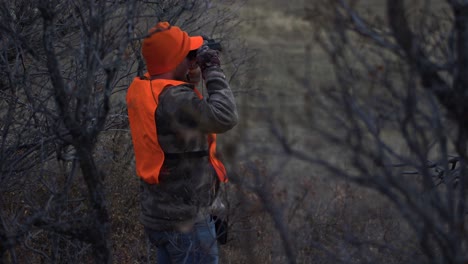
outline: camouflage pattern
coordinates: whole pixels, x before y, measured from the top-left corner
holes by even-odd
[[[156,115],[159,143],[165,153],[178,153],[204,151],[208,151],[207,133],[224,133],[236,125],[238,118],[234,97],[222,71],[219,67],[212,67],[204,72],[207,94],[204,99],[200,99],[194,91],[192,85],[187,84],[165,88],[160,95]],[[154,230],[169,230],[180,231],[190,226],[199,219],[205,219],[215,198],[219,181],[207,156],[187,157],[179,159],[165,159],[159,175],[160,183],[154,185],[142,182],[141,204],[142,208],[140,218],[144,226]]]

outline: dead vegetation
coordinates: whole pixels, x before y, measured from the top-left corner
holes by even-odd
[[[389,38],[388,47],[396,47],[397,40],[392,38],[385,20],[377,16],[386,14],[383,1],[315,1],[316,6],[306,1],[296,1],[285,8],[283,1],[258,1],[243,4],[235,1],[211,14],[223,21],[211,28],[212,16],[198,17],[211,1],[182,1],[164,16],[158,12],[171,6],[172,1],[164,1],[145,10],[149,13],[139,18],[130,45],[124,45],[119,54],[121,71],[106,87],[106,68],[100,64],[99,82],[89,82],[94,99],[110,91],[110,109],[103,127],[95,137],[91,155],[102,178],[105,209],[107,216],[107,247],[114,263],[155,263],[155,250],[150,247],[139,222],[139,181],[134,172],[133,152],[122,98],[132,77],[142,70],[138,55],[139,40],[154,20],[145,16],[152,14],[157,19],[171,19],[195,34],[207,30],[226,45],[224,56],[239,106],[242,122],[232,131],[219,137],[221,150],[231,173],[231,180],[225,191],[229,209],[230,231],[228,244],[221,247],[221,263],[428,263],[464,263],[462,244],[455,259],[436,243],[440,234],[450,236],[450,230],[460,230],[447,243],[466,238],[466,230],[441,228],[438,234],[425,237],[421,231],[429,228],[425,219],[404,215],[414,209],[432,210],[428,205],[437,203],[421,183],[425,175],[447,171],[454,180],[464,175],[459,169],[450,171],[446,156],[438,155],[440,147],[428,150],[422,138],[431,134],[418,134],[414,137],[402,137],[401,123],[388,121],[400,120],[408,114],[408,91],[414,91],[420,116],[436,122],[428,104],[435,101],[414,77],[418,75],[405,60],[378,45],[379,34]],[[41,14],[38,10],[25,8],[26,1],[17,0],[16,23],[21,16],[21,23],[35,23],[0,28],[8,34],[2,36],[2,68],[0,97],[2,126],[0,197],[0,252],[5,263],[89,263],[97,259],[92,250],[99,241],[85,240],[77,227],[87,227],[86,219],[92,216],[93,204],[74,145],[67,144],[69,129],[57,115],[52,89],[42,57],[45,52],[37,32],[41,32]],[[390,171],[379,159],[379,146],[388,146],[408,162]],[[65,37],[80,23],[65,18],[58,23],[63,38],[60,56],[67,54],[69,46],[80,39],[75,36]],[[62,72],[72,83],[65,88],[73,99],[82,86],[72,85],[85,80],[77,78],[80,69],[69,64]],[[430,22],[426,32],[437,29],[439,41],[425,41],[432,52],[444,38],[442,21],[450,24],[451,19]],[[363,14],[375,27],[367,39],[354,14]],[[447,139],[454,136],[457,125],[440,118],[446,130],[438,130]],[[426,170],[426,164],[414,158],[418,153],[431,160],[437,159],[439,165]],[[385,193],[399,183],[406,192],[393,199]],[[459,189],[437,188],[442,202]],[[2,1],[2,19],[6,18],[11,1]],[[108,68],[116,54],[114,50],[103,57]],[[415,15],[424,13],[415,4],[407,9]],[[441,49],[437,49],[430,60],[441,60]],[[376,142],[370,128],[380,128]],[[185,9],[195,11],[180,17],[176,16]],[[442,117],[445,112],[437,103],[437,114]],[[410,119],[409,124],[420,125],[421,119]],[[38,89],[41,93],[30,94],[28,88]],[[449,227],[451,217],[442,217]],[[412,149],[412,139],[420,148]],[[397,179],[396,184],[382,180]],[[425,122],[425,129],[435,123]],[[406,208],[414,200],[415,207]],[[13,33],[25,38],[13,38]],[[93,125],[92,119],[83,119]],[[411,132],[419,132],[413,126]]]

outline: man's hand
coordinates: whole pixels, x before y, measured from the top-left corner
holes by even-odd
[[[206,45],[204,45],[198,50],[196,60],[201,70],[203,77],[205,76],[205,70],[209,68],[218,68],[220,67],[220,63],[218,51],[211,49]]]

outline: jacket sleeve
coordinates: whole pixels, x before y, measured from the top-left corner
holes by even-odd
[[[234,127],[238,121],[238,115],[234,97],[229,85],[225,78],[224,74],[221,69],[208,69],[205,73],[206,86],[208,95],[201,100],[189,85],[182,85],[166,88],[161,94],[159,98],[159,103],[165,116],[171,116],[177,123],[181,123],[185,126],[195,127],[199,130],[205,133],[222,133],[227,131]]]

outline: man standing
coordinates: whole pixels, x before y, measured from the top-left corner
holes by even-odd
[[[127,103],[130,126],[135,154],[137,175],[142,179],[141,208],[140,219],[152,243],[158,247],[158,264],[167,263],[218,263],[218,251],[214,226],[210,211],[220,183],[227,181],[226,170],[221,162],[216,156],[216,133],[226,132],[236,125],[238,117],[234,98],[221,68],[217,51],[208,48],[200,36],[191,37],[179,28],[166,22],[161,22],[149,31],[149,36],[143,40],[142,51],[148,71],[143,77],[135,77],[127,92]],[[191,72],[192,80],[200,70],[207,89],[207,95],[204,99],[193,84],[188,83],[187,77]]]

